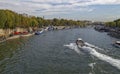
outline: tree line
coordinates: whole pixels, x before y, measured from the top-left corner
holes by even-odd
[[[110,27],[114,27],[112,28],[116,27],[120,28],[120,19],[115,20],[110,22],[106,22],[105,25],[105,26]]]
[[[0,12],[0,28],[6,29],[9,28],[14,29],[16,27],[20,27],[24,28],[31,27],[42,27],[51,25],[56,26],[79,26],[83,27],[86,26],[86,21],[82,21],[76,20],[78,21],[73,20],[61,19],[53,18],[55,19],[45,19],[41,17],[29,16],[31,15],[23,14],[19,14],[10,10],[5,10],[1,9]]]
[[[27,14],[19,14],[14,12],[10,10],[0,10],[0,28],[6,29],[7,28],[23,27],[29,27],[30,26],[31,27],[38,26],[38,21],[37,23],[36,17],[32,16],[28,16]]]

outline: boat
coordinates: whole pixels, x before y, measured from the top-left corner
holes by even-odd
[[[48,31],[48,28],[50,27],[47,27],[43,30]]]
[[[76,41],[76,44],[78,48],[87,47],[93,48],[95,49],[104,50],[96,46],[91,44],[84,41],[80,38],[79,37]]]
[[[120,48],[120,41],[116,41],[113,45],[116,47]]]
[[[79,37],[76,41],[76,45],[80,48],[84,46],[85,46],[85,42],[80,38]]]
[[[35,35],[39,35],[43,33],[43,29],[42,31],[37,31],[36,30]]]
[[[92,47],[93,48],[94,47],[89,46],[87,42],[85,42],[80,38],[79,37],[76,41],[76,44],[78,48],[81,52],[88,53],[94,52],[93,51]]]

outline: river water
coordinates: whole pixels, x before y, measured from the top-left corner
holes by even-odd
[[[88,28],[68,29],[64,30],[60,30],[45,32],[43,34],[30,37],[21,38],[8,41],[0,44],[0,74],[120,74],[120,69],[115,65],[120,65],[119,58],[120,60],[120,49],[113,46],[112,43],[118,39],[108,36],[107,33],[103,33],[95,31],[93,28],[89,27]],[[74,43],[77,38],[81,37],[83,40],[98,47],[102,49],[103,50],[95,49],[96,53],[87,54],[85,53],[78,54],[77,52],[70,48],[65,46],[65,45],[69,45],[70,43]]]

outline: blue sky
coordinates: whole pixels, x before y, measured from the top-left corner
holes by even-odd
[[[30,15],[41,16],[41,17],[44,16],[46,18],[63,18],[79,20],[84,20],[101,21],[109,21],[114,20],[118,18],[120,18],[120,0],[0,0],[0,9],[9,9],[19,13],[26,13]]]

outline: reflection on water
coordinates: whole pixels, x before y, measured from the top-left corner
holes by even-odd
[[[120,70],[112,66],[108,62],[102,61],[96,57],[83,54],[84,55],[78,55],[75,51],[68,48],[64,46],[65,44],[74,43],[76,39],[80,37],[87,42],[94,45],[104,49],[103,51],[97,50],[96,51],[102,54],[108,55],[109,56],[113,58],[120,59],[120,52],[119,48],[116,48],[111,45],[112,42],[119,39],[110,37],[105,33],[101,33],[96,31],[92,28],[83,28],[81,29],[75,29],[61,30],[45,32],[43,34],[26,38],[10,40],[1,44],[0,45],[0,74],[90,74],[88,73],[97,74],[120,74]]]
[[[21,52],[21,47],[25,45],[24,44],[27,39],[28,38],[17,38],[19,39],[15,39],[9,40],[0,44],[0,73],[3,69],[4,71],[5,66],[6,66],[9,59],[13,57],[13,56],[19,52],[19,49]]]

